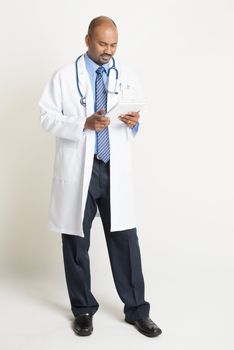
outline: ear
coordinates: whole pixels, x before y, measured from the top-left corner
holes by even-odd
[[[90,36],[87,34],[85,37],[85,42],[87,47],[91,46],[90,45]]]

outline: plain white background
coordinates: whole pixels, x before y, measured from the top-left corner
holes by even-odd
[[[0,175],[1,206],[0,230],[1,287],[0,306],[1,314],[0,341],[5,349],[50,349],[54,346],[58,349],[77,349],[80,345],[86,349],[102,346],[117,348],[150,348],[185,350],[202,349],[206,350],[233,349],[234,282],[233,241],[234,234],[233,213],[234,208],[233,113],[234,6],[232,0],[183,0],[110,2],[105,0],[100,3],[70,0],[21,0],[1,3],[1,40],[0,73],[1,128],[0,147],[1,170]],[[72,317],[64,276],[60,235],[47,230],[47,219],[54,150],[54,138],[40,129],[38,102],[46,82],[56,69],[75,60],[77,56],[86,50],[84,39],[89,22],[98,15],[111,16],[119,27],[119,46],[116,56],[132,67],[139,75],[148,103],[148,112],[144,125],[135,142],[134,156],[135,182],[138,217],[138,229],[147,299],[151,304],[151,317],[164,331],[159,338],[149,339],[137,332],[134,327],[123,322],[123,305],[115,291],[101,225],[99,219],[93,223],[90,253],[92,272],[92,290],[101,305],[94,319],[94,334],[86,339],[75,336],[71,328]]]

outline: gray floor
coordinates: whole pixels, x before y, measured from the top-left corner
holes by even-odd
[[[128,324],[123,321],[122,304],[115,292],[108,293],[104,290],[99,290],[96,284],[95,289],[95,295],[100,303],[100,307],[94,318],[94,333],[89,337],[80,337],[75,335],[71,328],[73,317],[71,313],[66,289],[62,275],[46,278],[34,278],[13,273],[6,273],[2,276],[0,297],[1,307],[1,329],[0,344],[2,349],[33,350],[51,350],[52,347],[58,349],[79,349],[79,346],[85,346],[85,349],[91,349],[104,347],[114,349],[127,348],[144,349],[181,350],[193,350],[197,349],[212,350],[221,349],[230,350],[234,348],[233,333],[233,311],[232,290],[225,285],[226,276],[222,274],[222,278],[218,275],[214,276],[208,274],[196,279],[193,273],[193,279],[169,276],[159,279],[157,290],[153,288],[147,296],[151,301],[151,318],[162,328],[163,332],[158,338],[148,338],[138,333],[134,326]],[[108,281],[110,276],[106,276]]]

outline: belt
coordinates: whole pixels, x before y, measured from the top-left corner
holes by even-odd
[[[94,154],[94,159],[95,159],[102,162],[107,165],[109,164],[109,160],[107,163],[104,163],[102,159],[96,154]]]
[[[97,154],[94,154],[94,158],[98,160],[102,160],[101,159]]]

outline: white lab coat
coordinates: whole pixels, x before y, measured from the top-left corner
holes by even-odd
[[[87,107],[85,108],[81,105],[76,83],[75,63],[64,66],[56,71],[46,85],[39,102],[41,127],[56,137],[56,145],[49,213],[48,229],[60,233],[65,233],[84,237],[82,224],[89,185],[91,177],[95,144],[95,130],[83,130],[86,118],[94,114],[94,103],[90,80],[85,64],[83,55],[78,62],[80,84],[81,90],[86,97]],[[111,120],[109,127],[110,153],[110,193],[111,215],[111,231],[119,231],[136,227],[136,218],[134,200],[134,190],[131,157],[131,142],[135,137],[132,131],[122,122],[117,118]],[[142,91],[136,76],[125,67],[116,63],[119,72],[118,87],[119,94],[108,94],[108,110],[120,99],[129,99],[137,101],[143,101]],[[114,81],[110,81],[110,85],[113,86]],[[115,78],[113,73],[111,79]],[[143,120],[141,115],[140,122]]]

